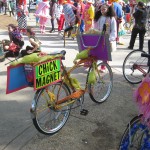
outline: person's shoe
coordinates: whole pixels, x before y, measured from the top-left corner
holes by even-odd
[[[117,45],[123,45],[125,44],[121,42],[117,42]]]
[[[48,32],[53,33],[56,31],[53,29]]]
[[[143,51],[143,49],[137,49],[135,50],[139,50]]]
[[[127,48],[131,50],[133,50],[133,48],[129,46]]]

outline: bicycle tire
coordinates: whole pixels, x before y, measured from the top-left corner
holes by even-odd
[[[109,96],[112,90],[113,84],[113,74],[110,66],[105,62],[100,62],[102,63],[97,64],[97,68],[100,74],[100,78],[99,78],[97,70],[96,73],[96,83],[92,85],[93,84],[88,84],[88,87],[89,95],[92,101],[94,101],[96,103],[101,103],[105,101]],[[89,68],[88,74],[87,76],[88,78],[90,71],[91,73],[92,68],[93,67]],[[100,71],[101,67],[102,66],[106,69],[102,72]]]
[[[46,91],[46,88],[42,88],[44,89],[39,90],[38,94],[35,98],[35,106],[34,113],[33,111],[34,116],[32,119],[33,123],[35,127],[40,133],[48,135],[52,135],[56,133],[64,126],[68,119],[70,114],[71,106],[72,105],[67,105],[63,107],[60,109],[55,109],[55,107],[49,105],[49,100],[50,98]],[[69,95],[70,93],[70,91],[67,85],[63,83],[59,82],[58,83],[51,85],[47,87],[49,91],[50,91],[55,95],[57,99],[60,99]],[[59,93],[58,92],[58,91],[60,88],[61,85],[61,89]]]
[[[130,29],[131,25],[131,23],[129,22],[125,22],[123,25],[125,29],[128,29],[126,30]]]
[[[147,66],[148,60],[148,58],[142,57],[141,58],[141,53],[147,53],[144,51],[139,50],[135,50],[131,52],[126,56],[126,57],[123,63],[123,68],[122,66],[123,71],[123,75],[126,80],[130,83],[132,84],[136,84],[140,83],[145,75],[137,69],[134,67],[137,65],[144,65],[139,67],[141,68],[145,71],[146,75],[149,71],[149,67]]]
[[[150,136],[148,127],[141,122],[142,116],[142,115],[138,116],[137,116],[132,119],[128,125],[121,139],[119,146],[119,150],[149,150],[150,148]]]
[[[146,31],[145,36],[150,36],[150,22],[148,20],[146,23]]]

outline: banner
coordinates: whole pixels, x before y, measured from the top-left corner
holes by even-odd
[[[34,67],[34,89],[36,90],[44,87],[57,82],[61,80],[61,61],[60,59],[56,59],[56,60],[49,61],[39,64]]]

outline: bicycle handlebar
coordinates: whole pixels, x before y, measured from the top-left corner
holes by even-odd
[[[145,57],[149,59],[150,59],[150,54],[144,53],[143,54],[142,52],[141,57]]]

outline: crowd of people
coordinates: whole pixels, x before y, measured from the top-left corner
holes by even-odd
[[[45,34],[45,29],[47,21],[50,20],[51,24],[51,28],[49,31],[50,33],[58,31],[59,36],[63,30],[72,27],[77,24],[81,33],[87,32],[91,29],[96,29],[102,32],[105,26],[106,30],[106,34],[108,34],[110,43],[123,45],[124,44],[121,40],[121,36],[125,34],[125,30],[123,26],[123,23],[130,20],[132,16],[134,19],[134,25],[132,30],[131,37],[129,44],[128,49],[133,49],[137,34],[139,34],[139,49],[143,51],[143,46],[146,29],[147,11],[146,7],[142,1],[136,3],[136,0],[130,0],[127,4],[122,0],[75,0],[74,1],[68,0],[50,0],[52,1],[44,0],[37,0],[36,4],[37,6],[35,12],[36,22],[42,34]],[[21,33],[27,35],[32,46],[33,47],[28,47],[22,51],[22,56],[27,55],[33,52],[40,52],[40,41],[36,38],[34,33],[27,26],[27,18],[29,13],[26,0],[17,0],[16,5],[16,12],[18,24],[18,28],[11,25],[8,26],[8,31],[13,33],[17,31],[21,35],[16,37],[22,37]],[[4,49],[9,51],[9,46],[7,45]],[[10,16],[15,14],[11,9]],[[12,40],[15,44],[15,40],[12,38],[10,38],[10,43]],[[54,22],[56,18],[57,24],[56,28]],[[19,45],[19,50],[24,45]],[[0,6],[0,10],[2,9]],[[7,56],[11,56],[10,54]],[[113,47],[116,48],[116,46]]]

